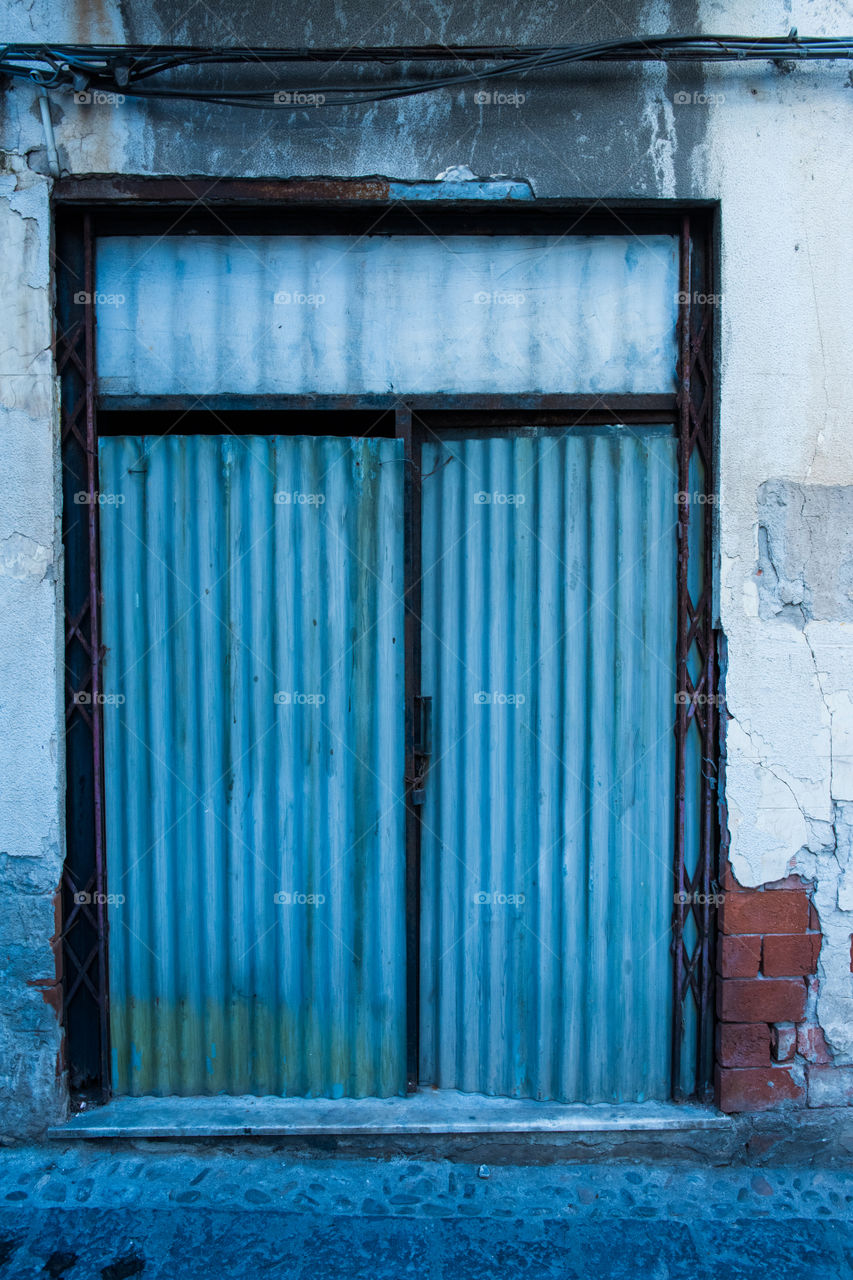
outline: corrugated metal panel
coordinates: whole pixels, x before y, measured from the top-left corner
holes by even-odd
[[[402,764],[403,755],[402,454],[394,440],[181,437],[100,440],[107,838],[109,891],[125,900],[110,907],[110,982],[114,1088],[118,1093],[189,1094],[214,1092],[342,1096],[389,1095],[405,1091],[405,966]]]
[[[388,392],[557,392],[666,393],[674,390],[676,354],[677,239],[669,236],[575,236],[440,237],[426,235],[364,238],[341,236],[224,236],[108,237],[97,243],[97,365],[101,390],[116,394],[251,394]]]
[[[675,442],[668,429],[616,427],[497,438],[448,439],[425,446],[423,461],[423,693],[433,697],[433,761],[426,789],[422,851],[422,1078],[445,1088],[567,1101],[624,1101],[669,1097],[672,987],[671,961],[676,503]]]

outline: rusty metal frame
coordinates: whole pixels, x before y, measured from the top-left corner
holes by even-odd
[[[194,397],[97,397],[94,306],[74,302],[74,294],[94,295],[94,238],[113,216],[149,200],[165,215],[202,197],[183,180],[169,180],[165,189],[142,180],[120,178],[97,184],[85,181],[58,183],[56,255],[57,304],[56,365],[60,377],[66,577],[66,728],[68,745],[67,854],[62,886],[62,950],[66,1052],[72,1088],[108,1097],[110,1077],[108,969],[99,614],[98,474],[97,411],[189,410],[198,405]],[[391,410],[408,459],[405,521],[407,698],[406,715],[407,836],[406,863],[407,898],[416,901],[419,887],[419,821],[410,795],[417,773],[415,699],[418,693],[419,417],[438,424],[463,414],[483,426],[562,422],[673,422],[678,438],[679,494],[689,494],[692,462],[701,462],[704,497],[714,495],[712,370],[711,239],[707,210],[695,209],[680,215],[680,283],[677,396],[430,396],[402,402],[399,397],[221,397],[211,406],[219,410]],[[679,697],[675,719],[676,759],[672,947],[674,957],[672,1091],[675,1100],[710,1098],[712,1081],[714,892],[718,842],[718,663],[712,601],[713,552],[712,503],[705,501],[698,516],[687,500],[678,507],[676,672]],[[337,183],[274,184],[290,216],[321,204],[330,212],[383,203],[383,180]],[[412,912],[407,927],[408,1004],[407,1045],[409,1088],[418,1087],[418,919]],[[686,867],[687,756],[691,734],[699,737],[702,763],[699,854],[695,867]],[[488,209],[488,219],[503,218],[509,231],[542,213],[549,219],[560,210],[554,201],[544,210],[538,206]],[[634,210],[643,226],[676,229],[672,206]],[[692,1079],[682,1071],[682,1050],[692,1021],[684,1015],[687,1001],[695,1005]],[[696,599],[691,596],[689,570],[701,527],[702,586]],[[591,227],[576,206],[561,206],[576,234]],[[246,183],[240,183],[238,214],[248,217],[259,210],[247,208]],[[262,183],[254,198],[268,213],[271,194]],[[469,211],[463,233],[478,227],[482,210]],[[223,204],[239,195],[230,186]],[[695,924],[695,940],[690,941],[689,919]]]
[[[107,971],[106,871],[104,841],[99,552],[98,460],[95,401],[94,245],[91,214],[85,213],[56,238],[55,257],[58,301],[55,358],[61,385],[61,434],[63,485],[63,540],[65,556],[65,713],[67,777],[66,800],[66,857],[61,887],[62,923],[63,1020],[66,1033],[66,1058],[73,1089],[106,1095],[109,1087],[109,1001]]]
[[[672,1084],[674,1100],[712,1097],[714,1006],[715,877],[719,840],[717,819],[719,786],[717,638],[714,627],[713,594],[713,498],[715,491],[712,381],[713,361],[713,303],[709,235],[696,234],[689,214],[684,213],[680,234],[679,354],[678,375],[678,516],[676,682],[677,686],[673,938],[674,1002]],[[687,867],[687,758],[692,736],[697,737],[701,761],[698,849],[694,867]],[[689,1047],[695,1067],[692,1078],[684,1078],[684,1048],[692,1022],[696,1042]],[[690,569],[696,554],[702,555],[699,598],[691,594]],[[691,492],[697,463],[701,470],[701,490]],[[695,497],[704,499],[696,512]],[[689,922],[696,928],[691,942]]]
[[[585,423],[600,422],[633,424],[643,420],[652,423],[675,422],[679,402],[675,395],[570,395],[557,393],[518,395],[476,393],[432,395],[406,399],[406,403],[421,413],[454,415],[463,412],[481,417],[490,412],[503,418],[510,414],[523,414],[526,421],[545,422],[550,413],[555,424],[567,425],[567,414]],[[400,394],[325,394],[235,395],[227,394],[204,395],[202,408],[221,413],[253,411],[346,412],[395,412],[402,404]],[[195,405],[202,405],[202,397],[173,395],[151,396],[101,394],[96,396],[96,405],[100,412],[165,412],[184,413]]]

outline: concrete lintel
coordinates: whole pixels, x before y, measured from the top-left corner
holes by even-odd
[[[62,1139],[273,1137],[306,1135],[501,1134],[567,1134],[706,1130],[732,1127],[730,1118],[710,1107],[653,1102],[628,1105],[573,1105],[461,1094],[457,1092],[426,1090],[410,1096],[386,1099],[371,1098],[342,1100],[262,1097],[124,1097],[77,1114],[65,1124],[49,1129],[49,1136]]]

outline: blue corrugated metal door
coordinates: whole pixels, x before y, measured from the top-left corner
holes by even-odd
[[[409,599],[422,598],[419,688],[404,673],[403,562],[411,567],[419,539],[405,548],[403,441],[281,436],[108,438],[100,442],[105,764],[113,1081],[116,1092],[392,1096],[407,1087],[406,982],[420,971],[420,1077],[426,1083],[478,1093],[585,1101],[666,1098],[670,1084],[676,593],[676,443],[671,426],[427,431],[419,397],[585,393],[672,395],[676,368],[677,237],[536,235],[457,237],[453,251],[436,236],[103,237],[96,250],[99,297],[122,291],[126,306],[98,305],[98,391],[118,397],[352,395],[412,398],[413,440],[427,434],[409,492],[421,491],[421,559]],[[420,903],[406,902],[405,715],[407,693],[433,699],[432,751],[418,821],[421,857]],[[687,866],[698,856],[699,744],[694,733],[687,759]],[[702,546],[691,534],[691,593],[699,599]]]
[[[399,441],[328,438],[198,437],[102,438],[100,450],[104,665],[107,851],[110,894],[110,992],[114,1090],[119,1093],[194,1094],[215,1092],[341,1096],[390,1095],[406,1090],[403,753],[402,456]]]
[[[440,1087],[492,1094],[572,1101],[623,1101],[668,1097],[670,1074],[674,667],[676,515],[676,444],[670,428],[602,427],[485,436],[475,432],[428,442],[423,449],[423,596],[422,689],[433,702],[432,754],[422,819],[421,1076]]]

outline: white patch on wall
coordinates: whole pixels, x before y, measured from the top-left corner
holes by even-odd
[[[40,544],[23,534],[13,533],[0,542],[0,575],[21,581],[33,578],[40,579],[44,577],[52,558],[51,548]]]

